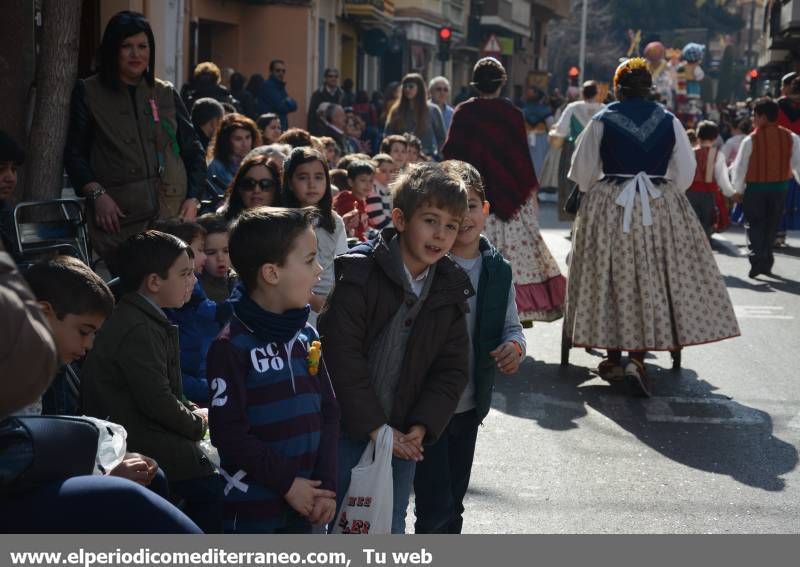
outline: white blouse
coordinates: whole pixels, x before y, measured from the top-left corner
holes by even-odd
[[[616,172],[604,171],[600,155],[600,148],[603,137],[604,124],[597,120],[592,120],[578,138],[568,174],[568,178],[578,184],[580,191],[586,192],[600,179],[607,175],[617,175]],[[693,150],[685,131],[679,120],[673,117],[673,127],[675,134],[675,142],[667,171],[664,177],[672,182],[680,189],[685,191],[691,184],[694,178],[696,166]],[[634,177],[629,175],[620,177]]]

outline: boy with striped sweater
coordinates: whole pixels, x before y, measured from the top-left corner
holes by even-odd
[[[225,489],[225,528],[227,532],[250,533],[310,533],[312,525],[325,525],[334,519],[339,411],[324,361],[320,357],[319,335],[307,321],[310,309],[307,302],[322,270],[316,259],[317,246],[309,209],[261,208],[244,212],[231,228],[230,258],[245,287],[240,297],[233,298],[234,316],[211,347],[207,362],[211,401],[210,416],[211,440],[220,453],[220,471],[227,482]]]

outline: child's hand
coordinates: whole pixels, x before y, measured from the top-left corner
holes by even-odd
[[[195,410],[192,413],[200,417],[204,422],[204,423],[208,424],[208,409],[206,408],[199,408]]]
[[[357,207],[357,204],[354,203],[354,208],[350,211],[342,216],[343,223],[348,232],[355,231],[358,226],[360,222],[360,213]]]
[[[495,360],[500,371],[505,374],[513,374],[517,372],[521,358],[519,350],[513,341],[507,341],[494,350],[489,353]]]
[[[423,460],[421,441],[417,442],[416,436],[409,439],[409,436],[403,434],[392,427],[393,437],[393,455],[399,458],[418,462]],[[421,436],[424,437],[424,428]],[[423,427],[421,426],[413,426],[416,427]]]
[[[314,503],[314,506],[311,514],[308,519],[312,525],[324,525],[333,521],[336,509],[336,503],[335,498],[317,498]]]
[[[316,498],[335,498],[335,492],[317,488],[321,485],[321,481],[317,480],[312,480],[296,477],[293,482],[289,490],[284,496],[287,503],[303,517],[309,517],[313,511]]]

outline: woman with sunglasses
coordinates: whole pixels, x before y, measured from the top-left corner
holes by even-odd
[[[106,27],[98,53],[98,73],[76,83],[72,96],[69,127],[64,156],[65,167],[77,192],[89,201],[89,228],[93,248],[108,263],[118,245],[128,237],[144,230],[157,218],[179,217],[188,221],[195,218],[199,204],[197,196],[205,181],[206,169],[203,150],[183,103],[171,84],[154,77],[155,57],[155,41],[151,26],[141,13],[124,11],[113,16]]]
[[[255,154],[244,159],[228,189],[225,203],[219,211],[229,221],[233,220],[244,210],[260,206],[279,206],[280,178],[280,167],[266,155],[260,154]]]
[[[437,105],[427,100],[427,90],[422,76],[416,73],[410,73],[403,78],[400,98],[396,100],[388,112],[384,135],[412,133],[422,141],[424,153],[432,158],[438,158],[440,150],[445,141],[446,133],[441,111]]]

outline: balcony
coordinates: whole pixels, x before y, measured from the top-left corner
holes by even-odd
[[[343,4],[344,15],[378,25],[382,24],[387,25],[394,15],[394,6],[395,2],[391,0],[345,0]]]
[[[526,0],[485,0],[483,4],[480,22],[482,26],[497,28],[516,34],[527,37],[531,35],[530,23],[531,17],[531,3]]]
[[[780,8],[780,28],[779,33],[784,36],[790,35],[793,36],[800,36],[800,1],[795,0],[791,0],[784,3]]]

